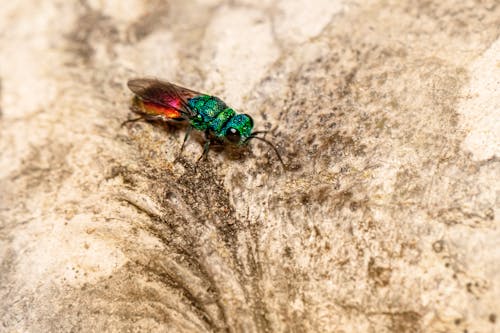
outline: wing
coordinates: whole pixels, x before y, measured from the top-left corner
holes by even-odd
[[[162,115],[170,119],[180,118],[189,119],[196,115],[187,103],[188,99],[201,95],[201,93],[185,88],[176,85],[171,83],[154,79],[140,78],[129,80],[127,84],[130,90],[138,97],[142,100],[145,113]]]

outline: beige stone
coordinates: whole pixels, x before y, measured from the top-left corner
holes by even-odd
[[[21,1],[4,2],[0,9],[0,331],[11,332],[479,332],[499,332],[500,296],[499,159],[500,125],[500,7],[497,0],[475,1],[206,1]],[[270,147],[253,141],[247,149],[211,151],[207,160],[194,167],[202,149],[203,135],[193,135],[180,159],[176,160],[185,129],[142,122],[119,126],[132,115],[128,109],[131,93],[126,86],[128,78],[152,76],[217,95],[240,112],[251,113],[258,129],[272,131],[265,137],[275,142],[289,169],[284,171]]]

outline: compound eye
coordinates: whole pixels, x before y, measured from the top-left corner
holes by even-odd
[[[240,132],[236,129],[231,127],[232,128],[228,128],[226,132],[226,137],[229,142],[234,143],[239,143],[241,136]]]

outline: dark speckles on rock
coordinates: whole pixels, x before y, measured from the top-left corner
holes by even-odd
[[[238,171],[234,173],[231,178],[231,186],[236,189],[242,189],[244,188],[245,180],[247,176],[243,173],[239,171]]]
[[[413,311],[402,311],[404,312],[390,313],[391,323],[391,332],[397,332],[408,333],[417,332],[421,331],[421,322],[422,315],[417,312]]]
[[[119,41],[119,35],[117,27],[111,18],[85,5],[83,14],[79,17],[74,29],[67,36],[67,50],[77,56],[84,63],[88,63],[92,61],[95,51],[95,46],[102,43],[108,46],[115,44]],[[107,47],[106,49],[111,52],[111,48]]]
[[[303,205],[308,205],[310,202],[310,196],[308,192],[303,192],[300,197],[300,203]]]
[[[390,268],[379,265],[376,264],[374,258],[370,258],[370,260],[368,266],[368,276],[374,281],[377,286],[384,287],[388,285],[390,281],[392,270]]]
[[[323,204],[327,201],[330,196],[332,192],[333,188],[332,186],[320,186],[314,193],[314,201],[318,204],[322,205]]]
[[[439,240],[435,242],[434,242],[432,246],[433,250],[437,253],[439,253],[443,251],[444,247],[444,242],[443,240]]]
[[[133,23],[128,27],[129,39],[132,41],[139,41],[145,38],[155,31],[163,26],[168,23],[169,18],[168,13],[169,11],[168,2],[158,1],[154,1],[150,3],[152,8],[147,10],[145,14],[140,17]]]

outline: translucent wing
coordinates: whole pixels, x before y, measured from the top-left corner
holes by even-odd
[[[128,87],[141,100],[133,103],[139,105],[140,111],[145,113],[163,116],[169,119],[180,119],[178,118],[190,119],[196,115],[187,103],[188,99],[201,95],[201,93],[167,82],[154,79],[141,78],[128,80]]]

